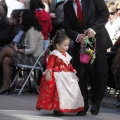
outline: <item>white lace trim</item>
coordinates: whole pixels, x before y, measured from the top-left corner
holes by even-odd
[[[66,52],[65,51],[66,56],[62,55],[62,53],[58,52],[60,51],[54,50],[49,54],[51,55],[52,54],[63,60],[64,63],[68,65],[70,62],[70,60],[73,58]]]

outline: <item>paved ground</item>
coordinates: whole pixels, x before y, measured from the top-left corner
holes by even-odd
[[[115,105],[109,106],[112,108],[109,108],[101,107],[101,111],[99,115],[95,116],[90,114],[89,110],[87,114],[87,115],[83,117],[76,116],[75,114],[66,114],[65,116],[59,117],[54,117],[52,113],[54,111],[44,111],[46,110],[37,111],[35,108],[36,103],[37,99],[37,95],[34,93],[35,94],[26,93],[22,93],[19,97],[15,92],[14,94],[8,95],[0,95],[0,120],[119,120],[120,118],[120,108],[115,108]],[[110,98],[104,98],[103,103],[102,101],[102,106],[104,106],[108,107],[106,103],[105,105],[105,101],[110,104],[112,104],[113,103],[109,101],[114,101],[112,102],[116,101]]]

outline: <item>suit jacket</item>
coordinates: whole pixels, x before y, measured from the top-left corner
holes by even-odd
[[[56,16],[56,18],[52,20],[53,27],[58,28],[56,29],[61,29],[59,28],[63,27],[64,18],[63,7],[65,0],[61,0],[57,1],[58,0],[52,0],[52,2],[50,6],[50,13],[54,13]]]
[[[92,28],[96,33],[96,51],[97,53],[107,49],[108,48],[112,46],[112,42],[111,41],[108,33],[106,29],[105,28],[105,24],[108,20],[109,13],[106,5],[104,1],[105,0],[82,0],[82,8],[83,20],[84,24],[82,25],[77,18],[73,5],[73,0],[68,0],[64,5],[64,24],[65,30],[68,36],[75,41],[78,34],[83,33],[85,29]],[[75,42],[75,47],[80,47],[80,43]]]

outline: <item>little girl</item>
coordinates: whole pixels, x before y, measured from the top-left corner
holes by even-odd
[[[78,79],[76,75],[76,71],[72,66],[70,62],[70,61],[72,57],[66,52],[68,49],[70,41],[69,38],[64,35],[57,32],[56,36],[54,38],[54,45],[56,49],[51,52],[49,56],[47,61],[47,65],[46,69],[44,73],[41,81],[39,94],[36,107],[39,111],[41,109],[50,110],[54,110],[54,115],[62,115],[65,113],[63,112],[70,113],[74,113],[85,110],[84,109],[84,104],[80,89],[78,83]]]

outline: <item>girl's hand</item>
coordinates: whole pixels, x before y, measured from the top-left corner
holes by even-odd
[[[79,78],[76,76],[77,81],[79,81]]]
[[[77,72],[74,68],[73,72],[76,74]]]
[[[46,81],[50,81],[52,77],[51,74],[51,72],[50,71],[46,71]]]

